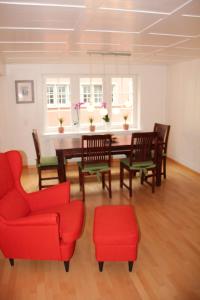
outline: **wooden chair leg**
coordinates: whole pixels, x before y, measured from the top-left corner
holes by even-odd
[[[109,186],[109,198],[112,198],[112,194],[111,181],[111,172],[110,170],[108,174]]]
[[[102,188],[105,189],[105,173],[102,173]]]
[[[142,186],[144,182],[144,172],[142,170],[141,173],[140,179]]]
[[[133,265],[133,261],[130,261],[128,262],[129,272],[132,272]]]
[[[39,190],[43,189],[42,188],[42,181],[41,176],[42,178],[41,173],[42,172],[40,168],[38,168],[38,180]]]
[[[124,172],[124,169],[122,163],[120,163],[120,188],[123,188]]]
[[[10,265],[13,267],[14,265],[14,259],[13,258],[9,258]]]
[[[65,271],[68,272],[69,270],[69,261],[64,261],[64,263]]]
[[[163,171],[164,179],[166,179],[166,157],[167,156],[163,157]]]
[[[98,262],[99,266],[99,271],[102,272],[103,271],[103,267],[104,263],[103,261],[100,261]]]
[[[129,170],[129,196],[132,197],[132,177],[133,175],[131,170]]]
[[[156,192],[155,191],[155,177],[156,173],[154,168],[152,171],[152,193]]]

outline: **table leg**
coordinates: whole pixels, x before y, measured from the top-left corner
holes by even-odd
[[[65,159],[64,154],[62,150],[57,150],[56,153],[58,161],[58,170],[59,182],[62,183],[60,182],[65,182],[66,180],[65,161],[64,163]]]

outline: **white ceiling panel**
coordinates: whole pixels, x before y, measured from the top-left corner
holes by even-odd
[[[161,55],[165,54],[164,55],[168,54],[166,55],[171,55],[187,57],[189,58],[189,57],[193,58],[194,57],[199,57],[200,55],[200,49],[190,49],[174,48],[169,48],[167,49],[163,49],[160,53]]]
[[[200,37],[199,37],[195,39],[191,39],[183,43],[179,44],[176,48],[195,48],[193,49],[197,48],[200,49]]]
[[[198,0],[194,0],[192,1],[186,6],[179,11],[180,14],[198,15],[200,16],[200,1]]]
[[[170,34],[186,36],[190,36],[194,37],[200,34],[200,18],[189,18],[183,17],[180,15],[173,15],[163,20],[163,21],[151,28],[151,32],[158,33]]]
[[[0,29],[0,41],[11,41],[15,42],[18,41],[22,41],[26,42],[27,41],[47,41],[51,42],[55,41],[65,41],[65,42],[69,41],[69,39],[71,32],[64,32],[58,31],[60,32],[52,31],[36,31],[30,30],[32,31],[26,30],[4,30]]]
[[[138,63],[171,63],[182,60],[200,58],[200,0],[102,0],[41,0],[33,1],[29,0],[11,1],[0,1],[0,60],[7,62],[23,62],[48,62],[60,62],[70,60],[71,56],[76,62],[78,57],[88,57],[88,52],[94,51],[114,54],[128,52],[131,56],[131,61]],[[113,59],[109,54],[109,61]]]
[[[183,0],[170,0],[166,1],[160,0],[123,0],[125,1],[117,0],[119,1],[113,0],[104,0],[102,3],[101,7],[116,8],[120,9],[118,8],[133,10],[142,10],[149,11],[162,12],[169,13],[173,11],[178,7],[182,5],[187,1]]]
[[[86,14],[84,22],[84,25],[86,29],[100,29],[114,31],[119,31],[138,32],[142,31],[144,28],[157,21],[160,18],[156,15],[151,14],[145,15],[147,14],[127,13],[123,14],[123,15],[119,12],[101,11],[103,10],[94,11],[94,12],[90,10]]]
[[[74,9],[72,8],[50,7],[23,6],[19,5],[15,6],[16,5],[6,5],[0,4],[0,26],[8,26],[12,27],[16,26],[25,27],[42,27],[65,28],[72,28],[75,26],[77,18],[80,16],[81,10]]]

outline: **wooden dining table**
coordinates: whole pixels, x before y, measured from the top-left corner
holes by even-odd
[[[81,141],[81,137],[78,138],[66,137],[59,138],[61,137],[54,139],[54,143],[56,154],[58,161],[58,170],[59,182],[65,182],[67,179],[66,173],[65,166],[66,159],[79,158],[81,157],[82,149]],[[126,134],[128,135],[114,135],[112,138],[111,150],[111,154],[114,155],[128,154],[131,148],[131,134]],[[156,185],[159,186],[161,185],[161,159],[158,159],[156,177]]]

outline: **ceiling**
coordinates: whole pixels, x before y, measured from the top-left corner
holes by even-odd
[[[112,57],[121,56],[127,56],[134,63],[146,63],[167,64],[200,58],[200,0],[84,0],[62,0],[14,1],[0,1],[0,61],[7,63],[35,63],[64,62],[68,60],[76,61],[81,57],[91,57],[91,55]]]

